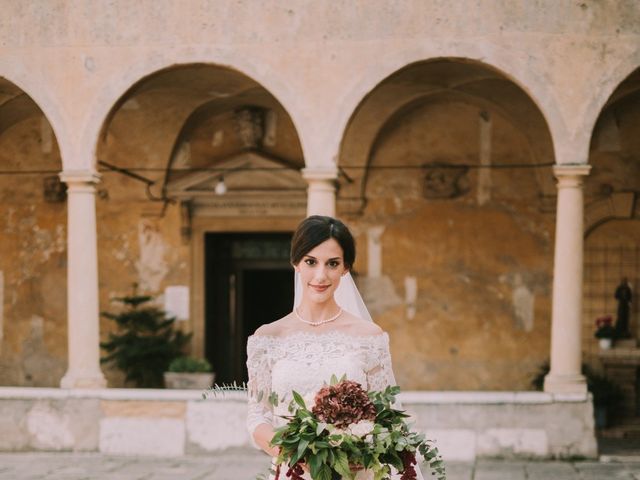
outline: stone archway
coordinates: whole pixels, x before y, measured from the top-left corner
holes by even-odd
[[[553,180],[554,148],[548,124],[534,100],[505,74],[491,66],[467,59],[441,58],[407,65],[378,84],[360,103],[344,132],[338,164],[342,172],[337,212],[350,218],[367,246],[368,266],[360,281],[366,296],[373,301],[376,318],[402,347],[395,351],[399,380],[410,388],[516,390],[529,388],[530,377],[549,355],[549,322],[551,315],[552,258],[556,188]]]
[[[622,386],[625,394],[624,404],[620,409],[619,422],[633,422],[640,414],[640,400],[637,394],[639,365],[633,361],[640,337],[640,312],[634,297],[630,305],[627,331],[631,338],[617,340],[617,352],[604,352],[599,349],[594,334],[596,328],[595,321],[598,317],[610,316],[617,322],[618,301],[614,295],[623,278],[627,280],[635,297],[640,281],[640,207],[637,200],[640,193],[640,157],[637,152],[640,146],[637,133],[640,122],[640,68],[637,68],[620,83],[603,106],[594,126],[591,137],[589,161],[592,171],[586,183],[587,221],[585,232],[585,297],[583,313],[583,348],[589,362],[596,367],[604,365],[607,375]]]
[[[100,269],[100,303],[106,307],[111,296],[127,293],[132,283],[138,283],[140,291],[162,297],[170,286],[188,287],[190,297],[188,317],[179,327],[193,333],[191,354],[210,357],[214,365],[245,354],[235,347],[224,355],[221,349],[205,348],[213,328],[216,336],[231,334],[215,322],[227,321],[209,314],[207,282],[207,233],[250,233],[290,232],[304,215],[306,206],[306,184],[301,174],[304,164],[302,147],[292,118],[271,92],[248,76],[230,68],[207,64],[186,64],[160,70],[141,79],[120,97],[105,120],[96,152],[97,163],[103,178],[99,186],[98,217],[98,237]],[[114,372],[108,372],[112,383],[122,382]],[[112,326],[103,322],[100,329],[107,332]],[[216,186],[222,181],[225,189],[216,193]],[[229,344],[238,345],[243,342],[229,339]]]

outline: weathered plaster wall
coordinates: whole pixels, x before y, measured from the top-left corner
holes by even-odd
[[[122,306],[111,299],[131,294],[135,282],[138,294],[153,295],[161,307],[164,289],[170,285],[190,285],[189,245],[183,243],[180,234],[180,213],[178,204],[170,204],[165,207],[163,202],[152,201],[147,197],[145,184],[120,173],[105,171],[98,187],[97,207],[98,251],[100,286],[100,311],[118,311]],[[150,188],[154,195],[160,195],[164,172],[172,146],[172,134],[177,135],[176,126],[167,130],[167,126],[153,121],[158,115],[140,115],[140,109],[129,108],[122,111],[115,117],[107,134],[107,140],[100,144],[97,154],[98,158],[112,164],[127,168],[152,167],[151,171],[136,171],[141,175],[159,183]],[[120,372],[105,365],[104,371],[110,386],[123,386],[123,380]],[[103,317],[100,324],[101,339],[107,339],[108,333],[115,330],[115,323]],[[177,327],[191,332],[193,326],[188,322],[178,322]],[[166,110],[166,105],[155,106],[161,111]]]
[[[66,204],[44,202],[43,174],[0,175],[0,270],[3,281],[0,322],[0,384],[27,386],[57,386],[66,366],[67,344],[66,313]],[[60,157],[54,138],[48,137],[50,130],[41,116],[25,120],[4,131],[0,138],[0,169],[4,171],[60,170]]]
[[[479,165],[481,108],[458,102],[437,102],[417,107],[401,118],[379,143],[373,159],[366,192],[368,203],[363,216],[350,219],[356,230],[360,247],[357,271],[366,274],[376,253],[365,246],[370,230],[381,229],[379,258],[372,263],[381,263],[378,279],[365,274],[361,282],[367,298],[387,298],[387,304],[373,301],[375,318],[391,335],[395,373],[400,384],[409,389],[486,390],[529,389],[532,374],[548,356],[554,220],[553,213],[541,213],[541,189],[531,169],[470,170],[459,180],[463,193],[451,199],[428,199],[423,196],[426,171],[422,165],[438,161],[454,165]],[[492,122],[490,163],[506,165],[529,164],[531,155],[528,144],[515,127],[496,112],[489,112]],[[405,168],[379,169],[375,167],[394,165]],[[547,167],[540,175],[552,175]]]

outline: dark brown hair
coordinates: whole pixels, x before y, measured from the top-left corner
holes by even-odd
[[[334,218],[327,216],[313,215],[302,221],[298,226],[294,234],[292,239],[290,259],[293,265],[297,265],[305,255],[318,245],[331,238],[335,239],[341,247],[343,251],[343,259],[346,268],[351,269],[355,259],[355,242],[351,233],[344,223]]]

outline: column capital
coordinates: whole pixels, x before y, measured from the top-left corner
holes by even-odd
[[[335,166],[324,166],[322,167],[309,167],[302,169],[301,173],[304,179],[308,181],[333,181],[337,180],[338,176],[338,168]]]
[[[591,172],[592,166],[587,164],[559,164],[554,166],[553,167],[553,172],[556,178],[560,181],[567,179],[573,179],[582,182],[582,178],[586,176]]]
[[[62,171],[59,175],[61,181],[69,185],[72,184],[92,184],[94,185],[100,182],[101,176],[97,171],[93,170],[68,170]]]

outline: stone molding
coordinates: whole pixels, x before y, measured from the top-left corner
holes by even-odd
[[[562,402],[586,402],[589,398],[588,394],[576,393],[556,394],[533,391],[440,391],[436,392],[424,391],[403,391],[399,397],[403,403],[414,404],[542,404]],[[25,387],[0,387],[0,399],[53,399],[92,398],[104,400],[155,400],[159,401],[202,400],[202,392],[195,390],[137,389],[117,388],[85,389],[68,389]],[[246,401],[246,394],[242,392],[226,392],[223,400],[239,400]],[[208,401],[217,399],[212,396]]]
[[[587,164],[579,165],[562,165],[560,164],[553,167],[553,172],[558,182],[557,185],[558,189],[571,188],[577,188],[582,187],[584,181],[584,177],[590,173],[592,166]]]
[[[86,188],[88,187],[95,190],[95,185],[100,182],[101,176],[98,172],[90,170],[68,170],[66,171],[62,171],[59,175],[61,181],[67,184],[68,189],[72,191],[77,191],[78,188]]]
[[[338,171],[337,167],[333,166],[328,167],[322,166],[324,167],[309,167],[302,169],[302,177],[310,183],[317,181],[317,182],[324,181],[330,182],[331,181],[337,181],[338,175]]]

